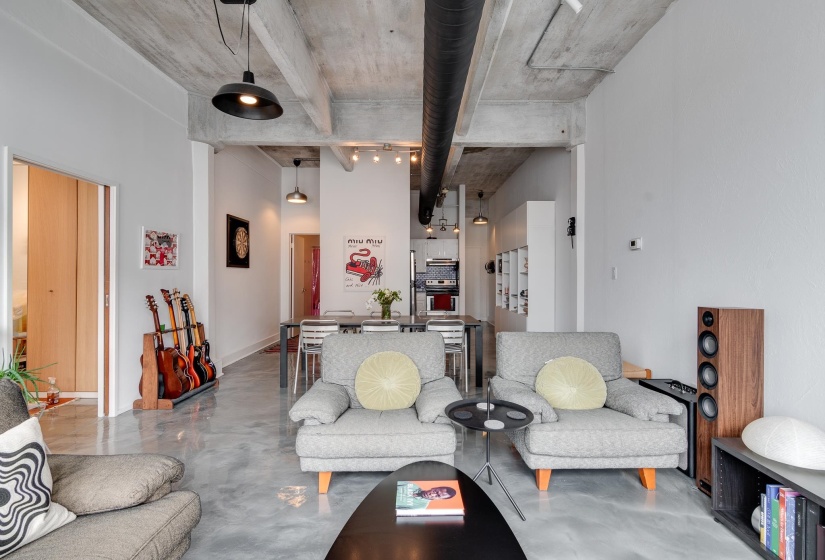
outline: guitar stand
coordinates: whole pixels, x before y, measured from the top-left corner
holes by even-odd
[[[492,485],[491,473],[499,484],[523,521],[526,521],[526,518],[513,498],[497,474],[490,462],[490,442],[492,433],[488,431],[486,434],[486,461],[485,463],[473,478],[474,482],[486,469],[488,476],[488,484]]]
[[[133,410],[172,410],[175,405],[187,399],[210,389],[217,388],[219,384],[218,378],[208,382],[195,389],[189,391],[174,399],[164,399],[158,398],[158,371],[156,353],[155,338],[164,334],[153,332],[143,334],[143,356],[142,379],[141,383],[143,396],[133,402]],[[197,327],[193,326],[188,328],[198,328],[201,339],[205,340],[203,325],[199,323]],[[175,330],[184,330],[188,327],[182,327]]]

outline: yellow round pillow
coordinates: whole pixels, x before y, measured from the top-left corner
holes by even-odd
[[[576,410],[598,409],[604,406],[606,398],[606,385],[599,371],[590,363],[583,359],[572,357],[560,357],[547,362],[540,371],[536,379],[536,392],[546,399],[554,408]]]
[[[374,410],[392,410],[408,408],[413,405],[420,392],[421,382],[418,369],[413,361],[403,353],[391,351],[385,351],[373,355],[364,360],[357,371],[355,379],[355,386],[356,396],[364,408]]]

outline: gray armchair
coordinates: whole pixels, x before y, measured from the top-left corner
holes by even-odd
[[[189,548],[191,532],[200,520],[201,508],[199,496],[191,491],[171,491],[171,485],[182,478],[185,465],[176,459],[161,455],[144,454],[101,456],[67,455],[51,454],[47,458],[53,481],[51,499],[77,514],[77,519],[5,556],[9,560],[121,559],[180,559]],[[30,418],[19,387],[8,379],[1,379],[0,384],[0,434]]]
[[[670,421],[684,412],[684,406],[668,397],[644,388],[622,377],[621,347],[618,336],[613,333],[505,333],[497,334],[497,375],[491,379],[491,390],[496,398],[515,402],[530,409],[535,417],[533,423],[525,429],[508,434],[528,467],[536,471],[537,486],[542,490],[547,490],[552,469],[576,469],[637,468],[644,487],[655,490],[655,468],[676,468],[679,454],[688,447],[684,429]],[[536,375],[547,361],[564,356],[573,356],[587,360],[597,368],[606,382],[607,397],[604,408],[593,410],[556,410],[534,390]]]
[[[456,446],[455,428],[444,413],[445,406],[462,398],[453,380],[445,376],[445,355],[443,337],[438,333],[414,333],[333,334],[324,339],[322,350],[322,376],[296,403],[288,413],[292,421],[303,422],[297,433],[296,448],[302,471],[319,473],[319,493],[327,493],[332,471],[392,471],[410,463],[423,460],[439,461],[453,465]],[[359,402],[354,388],[355,376],[360,365],[368,357],[381,351],[396,351],[408,355],[418,367],[422,385],[420,394],[412,407],[400,410],[380,411],[364,409]]]

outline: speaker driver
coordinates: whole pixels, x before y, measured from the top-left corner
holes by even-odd
[[[715,367],[710,362],[703,362],[699,367],[698,374],[698,378],[702,386],[708,389],[713,389],[718,383],[718,373]]]
[[[704,393],[699,397],[698,406],[701,415],[708,421],[715,421],[718,415],[718,409],[716,401],[711,395]]]
[[[702,320],[704,325],[707,327],[711,327],[713,325],[714,321],[714,317],[712,312],[710,311],[705,311],[702,316]]]
[[[710,358],[716,355],[718,348],[718,341],[715,335],[709,331],[704,331],[699,338],[699,348],[704,356]]]

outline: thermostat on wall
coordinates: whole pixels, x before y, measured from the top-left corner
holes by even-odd
[[[630,240],[629,246],[631,250],[635,251],[636,250],[641,250],[642,248],[642,238],[640,237],[641,238],[637,238]]]

